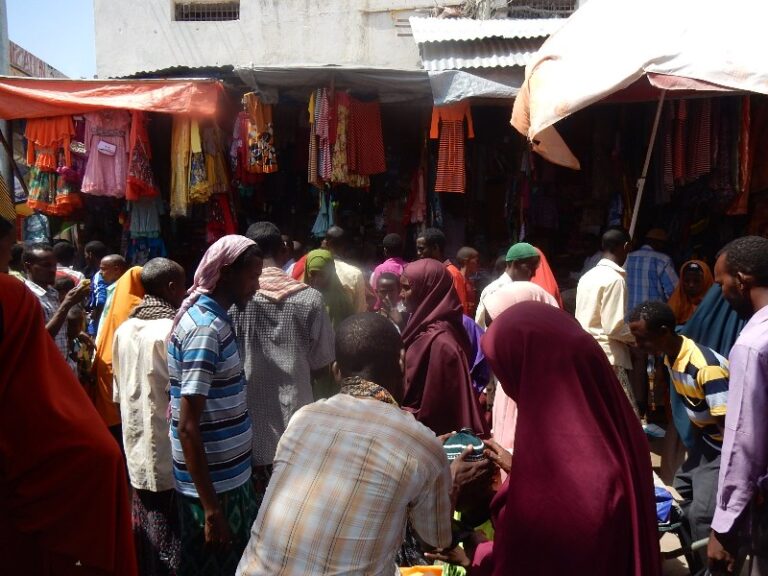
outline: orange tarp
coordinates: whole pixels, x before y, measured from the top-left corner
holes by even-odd
[[[195,116],[211,116],[216,113],[218,97],[223,88],[221,82],[213,80],[71,80],[0,77],[0,119],[8,120],[74,114],[109,108],[177,114],[189,114]]]

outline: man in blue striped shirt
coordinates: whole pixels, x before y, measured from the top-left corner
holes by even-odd
[[[195,299],[179,319],[168,345],[168,363],[171,392],[171,438],[175,481],[180,510],[182,549],[178,575],[195,574],[205,565],[212,574],[233,575],[248,540],[250,528],[257,512],[251,479],[251,424],[246,403],[243,366],[231,322],[226,311],[233,305],[243,307],[256,292],[262,267],[261,253],[254,243],[242,237],[227,236],[210,247],[196,273],[191,299]]]

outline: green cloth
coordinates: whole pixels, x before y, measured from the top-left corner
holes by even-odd
[[[181,541],[180,565],[177,572],[177,576],[208,576],[233,575],[249,541],[251,527],[258,513],[258,507],[252,483],[249,479],[243,486],[218,495],[222,511],[229,524],[233,539],[232,544],[224,550],[214,551],[205,546],[205,514],[199,499],[177,493],[180,523]]]
[[[512,245],[506,254],[506,262],[512,262],[532,258],[538,258],[540,253],[530,244],[523,242]]]
[[[354,313],[352,301],[342,285],[336,273],[334,260],[330,251],[323,249],[316,249],[307,254],[305,265],[304,282],[309,285],[311,271],[324,270],[327,276],[327,283],[322,292],[327,311],[331,319],[334,329],[345,319]]]

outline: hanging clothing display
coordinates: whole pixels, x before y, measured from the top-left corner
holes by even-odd
[[[171,147],[171,179],[170,202],[170,216],[175,217],[183,217],[187,215],[189,196],[189,176],[190,142],[191,122],[188,117],[174,116],[173,121]]]
[[[147,128],[147,121],[146,114],[140,111],[133,111],[132,116],[129,140],[130,147],[128,173],[126,189],[126,199],[130,201],[145,197],[153,197],[159,194],[151,165],[151,152]]]
[[[230,180],[229,173],[224,155],[221,129],[213,122],[209,122],[201,126],[202,144],[205,157],[206,170],[212,194],[217,194],[228,193],[230,189]]]
[[[215,194],[211,199],[208,206],[208,213],[206,233],[206,239],[208,243],[212,243],[226,235],[237,233],[237,224],[232,211],[228,195]]]
[[[58,157],[59,151],[64,151],[64,165],[71,165],[70,148],[70,142],[75,133],[73,121],[71,116],[59,116],[48,118],[29,119],[26,124],[25,135],[27,142],[27,164],[41,169],[45,171],[55,171],[59,165]]]
[[[199,124],[196,120],[192,120],[190,128],[190,148],[189,171],[189,187],[188,196],[189,202],[194,204],[207,202],[211,195],[211,188],[208,178],[205,156],[203,152],[201,135]]]
[[[328,229],[334,225],[333,203],[331,199],[331,192],[323,189],[314,189],[313,192],[316,192],[319,198],[319,210],[311,233],[314,238],[324,238]]]
[[[242,96],[248,119],[247,134],[247,147],[248,155],[246,167],[247,171],[252,173],[265,174],[277,172],[278,168],[277,150],[275,144],[272,105],[263,103],[255,93],[248,93]]]
[[[430,138],[435,139],[439,138],[439,146],[435,192],[465,193],[466,185],[465,154],[464,152],[465,138],[474,138],[474,133],[469,102],[464,101],[456,104],[434,107],[431,121]],[[466,133],[464,122],[466,118]]]
[[[126,191],[131,114],[122,110],[108,110],[86,114],[85,137],[88,159],[81,189],[83,193],[124,198]]]
[[[363,102],[351,97],[350,102],[350,115],[348,140],[349,144],[348,160],[350,172],[364,176],[369,176],[386,172],[385,151],[382,132],[380,106],[379,101]]]

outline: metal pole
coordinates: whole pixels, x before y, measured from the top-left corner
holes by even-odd
[[[10,70],[10,51],[7,21],[6,0],[0,0],[0,74],[8,75]],[[8,184],[11,193],[13,193],[14,187],[14,180],[11,165],[13,158],[12,150],[7,152],[0,151],[0,172]],[[12,145],[12,134],[9,133],[10,123],[0,119],[0,129],[9,135]]]
[[[657,134],[666,94],[666,90],[661,90],[661,92],[657,107],[654,121],[641,176],[637,182],[637,192],[633,212],[629,233],[630,237],[634,239],[635,230],[643,195],[648,170]]]

